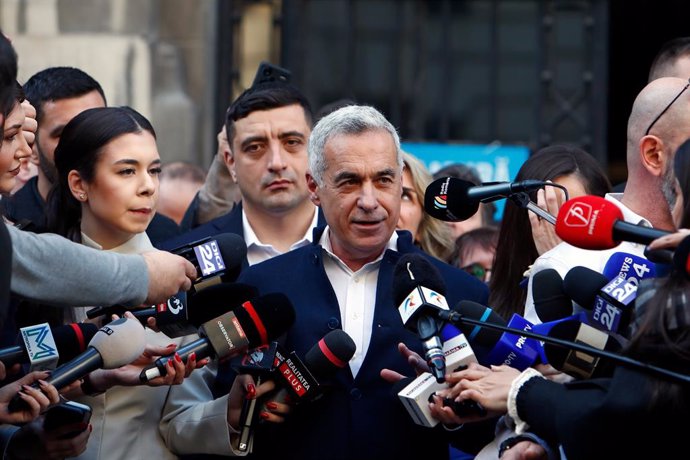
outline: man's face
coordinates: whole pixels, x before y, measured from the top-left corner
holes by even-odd
[[[402,179],[401,168],[397,161],[397,151],[391,134],[384,130],[374,130],[355,135],[336,135],[327,141],[324,152],[326,166],[321,185],[317,185],[312,176],[308,176],[309,189],[317,197],[312,201],[321,207],[331,231],[331,243],[335,254],[345,262],[358,261],[362,264],[375,259],[382,252],[396,227],[399,218],[402,190]]]
[[[305,175],[307,168],[307,142],[311,131],[305,117],[303,108],[298,104],[273,109],[256,111],[234,123],[234,136],[230,143],[231,151],[225,155],[226,164],[235,177],[242,196],[243,206],[248,209],[254,209],[268,213],[280,213],[290,211],[305,201],[308,196]]]
[[[105,102],[99,92],[95,90],[80,96],[72,98],[49,101],[43,103],[41,116],[33,149],[34,162],[38,163],[39,171],[53,184],[57,176],[54,164],[54,152],[64,128],[69,121],[84,110],[99,107],[105,107]]]

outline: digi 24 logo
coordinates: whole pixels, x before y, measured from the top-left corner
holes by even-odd
[[[208,276],[226,269],[224,261],[220,253],[216,240],[212,240],[194,247],[194,251],[202,273],[202,276]]]

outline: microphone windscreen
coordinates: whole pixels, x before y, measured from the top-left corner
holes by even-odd
[[[98,327],[92,323],[74,323],[57,327],[51,329],[59,355],[58,366],[71,360],[85,351],[88,345],[98,331]]]
[[[230,282],[236,280],[241,271],[242,265],[246,257],[247,251],[247,247],[244,238],[234,233],[222,233],[214,236],[214,238],[217,242],[221,255],[225,263],[226,271],[222,278],[226,282]]]
[[[594,307],[596,297],[604,286],[609,283],[609,279],[604,275],[586,267],[577,266],[570,269],[564,279],[563,286],[565,294],[583,308],[590,310]]]
[[[478,210],[480,202],[476,200],[469,199],[467,191],[476,184],[456,178],[448,177],[437,179],[426,187],[424,201],[424,209],[426,213],[437,219],[452,222],[463,221],[473,216]]]
[[[188,296],[188,322],[198,328],[202,324],[227,312],[234,309],[245,302],[258,296],[258,290],[256,287],[242,283],[219,283],[205,288],[194,293]]]
[[[579,321],[574,320],[570,321],[565,321],[555,324],[548,333],[548,336],[571,342],[581,343],[602,350],[613,352],[619,352],[622,348],[621,344],[612,336],[603,331],[599,330]],[[562,370],[564,366],[571,355],[571,349],[566,347],[551,344],[544,342],[544,351],[550,365],[557,369]],[[594,377],[610,374],[612,364],[605,359],[600,359],[596,366]]]
[[[572,245],[583,249],[600,250],[616,247],[619,243],[613,240],[613,230],[615,222],[624,219],[621,210],[614,204],[601,197],[588,195],[570,199],[561,206],[558,215],[555,228],[557,235],[564,241]]]
[[[467,318],[490,324],[505,326],[507,324],[503,318],[488,307],[471,301],[463,300],[458,303],[453,309]],[[493,348],[502,336],[502,332],[485,327],[461,323],[460,328],[469,341],[473,344],[479,345],[486,348]]]
[[[248,348],[254,348],[267,343],[277,338],[288,330],[294,322],[295,318],[294,308],[287,296],[281,293],[270,293],[245,302],[233,311],[249,341]]]
[[[130,363],[137,359],[143,352],[146,344],[144,328],[138,320],[124,317],[102,326],[89,343],[89,347],[92,347],[98,351],[103,361],[102,369],[113,369]]]
[[[686,277],[690,277],[690,235],[684,238],[675,250],[673,257],[673,262],[675,269],[681,272],[686,274]]]
[[[311,372],[316,378],[327,377],[334,374],[339,369],[345,367],[353,356],[356,350],[356,345],[350,336],[344,331],[340,329],[335,329],[328,333],[304,355],[304,363]]]
[[[559,273],[554,269],[549,268],[538,272],[532,277],[532,290],[535,310],[539,318],[543,322],[548,322],[557,320],[572,315],[572,300],[564,293],[564,283]]]
[[[392,285],[392,289],[394,300],[396,306],[400,305],[417,286],[423,286],[444,296],[446,295],[446,288],[445,283],[439,271],[434,265],[422,255],[413,253],[401,255],[394,269]]]

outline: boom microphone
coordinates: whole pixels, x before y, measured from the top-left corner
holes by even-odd
[[[295,317],[294,309],[287,296],[281,293],[273,293],[258,297],[252,301],[246,301],[241,306],[234,309],[201,325],[199,332],[200,338],[179,348],[176,352],[185,363],[191,353],[195,353],[198,360],[207,357],[216,357],[220,360],[241,354],[248,348],[253,348],[266,343],[287,331],[294,321]],[[158,358],[152,366],[143,370],[140,375],[140,380],[146,383],[154,378],[167,375],[167,362],[175,357],[174,353],[169,355]]]
[[[73,382],[82,378],[89,373],[98,369],[114,369],[130,363],[137,359],[143,352],[146,344],[145,339],[145,332],[143,327],[137,320],[126,318],[121,318],[100,328],[90,341],[86,350],[71,360],[52,371],[46,381],[59,390]],[[17,395],[8,404],[8,411],[13,412],[27,407],[26,402]],[[32,386],[38,390],[39,386],[35,382]]]
[[[37,325],[21,328],[18,345],[0,350],[0,360],[7,368],[17,363],[30,364],[28,371],[52,369],[57,365],[64,364],[86,350],[87,345],[99,329],[95,324],[87,323],[74,323],[53,328],[46,323]]]
[[[610,249],[619,245],[621,241],[627,241],[647,245],[658,238],[666,235],[670,232],[640,225],[636,225],[625,221],[622,212],[616,205],[601,197],[588,195],[573,198],[565,202],[559,210],[555,229],[558,236],[564,241],[572,245],[583,249],[598,250]]]
[[[547,182],[535,180],[527,180],[516,182],[505,182],[477,185],[461,179],[450,177],[436,179],[425,189],[424,208],[426,213],[440,220],[454,222],[466,220],[477,212],[480,202],[504,198],[516,193],[536,190],[545,186]]]
[[[395,303],[398,307],[401,318],[406,328],[416,333],[422,341],[426,359],[432,374],[442,383],[445,379],[445,359],[439,334],[444,323],[436,316],[436,310],[447,310],[448,306],[444,296],[446,291],[445,283],[437,269],[423,256],[414,253],[401,256],[394,269],[392,290]]]

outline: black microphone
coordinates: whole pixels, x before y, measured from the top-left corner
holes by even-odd
[[[258,296],[258,291],[255,287],[241,283],[229,283],[221,282],[190,294],[188,297],[184,291],[172,297],[166,302],[149,308],[130,311],[143,325],[147,325],[148,317],[154,317],[159,330],[171,338],[181,337],[195,333],[202,324],[240,305],[246,301]]]
[[[605,358],[601,358],[577,351],[545,343],[544,350],[550,365],[559,370],[574,377],[585,379],[612,376],[615,367],[615,363]],[[620,352],[625,344],[603,331],[594,328],[584,323],[574,320],[558,322],[550,329],[548,336],[576,343],[582,343],[597,349],[612,352]]]
[[[638,281],[634,278],[627,279],[622,277],[616,277],[611,281],[604,275],[588,268],[580,266],[575,266],[567,273],[564,279],[564,290],[568,296],[584,309],[589,310],[591,323],[598,328],[613,332],[625,331],[631,320],[634,309],[634,302],[637,295]]]
[[[86,350],[87,345],[98,331],[98,327],[94,324],[88,323],[74,323],[52,328],[46,323],[21,328],[19,335],[19,344],[8,348],[0,349],[0,360],[7,368],[16,364],[30,364],[28,371],[51,369],[58,365],[64,364]]]
[[[439,383],[445,381],[445,359],[439,334],[443,326],[443,321],[439,321],[436,310],[447,310],[448,306],[444,296],[446,292],[445,284],[438,270],[425,258],[418,254],[406,254],[401,256],[394,269],[392,288],[395,304],[399,305],[398,309],[405,327],[418,335],[422,341],[426,360],[432,373]]]
[[[71,360],[53,370],[46,381],[59,390],[73,382],[84,377],[89,373],[98,369],[114,369],[130,363],[137,359],[143,352],[146,344],[144,328],[138,321],[126,318],[121,318],[100,328],[90,341],[86,350]],[[8,411],[13,412],[29,406],[16,394],[8,405]],[[34,382],[33,387],[38,389],[39,385]]]
[[[250,348],[264,344],[286,332],[293,323],[295,318],[294,309],[289,299],[283,293],[273,293],[258,297],[252,301],[246,301],[241,306],[234,309],[201,325],[199,332],[200,338],[179,348],[176,352],[185,363],[191,353],[195,353],[198,360],[208,357],[216,357],[220,360],[238,355]],[[158,358],[152,366],[141,371],[140,378],[141,382],[147,382],[157,377],[168,375],[166,366],[169,360],[174,359],[175,353]]]
[[[221,276],[224,281],[234,281],[238,277],[247,252],[246,243],[241,236],[231,233],[222,233],[198,240],[184,245],[170,251],[185,258],[191,262],[197,270],[197,277],[196,284],[213,277]]]
[[[549,322],[558,320],[564,318],[573,314],[573,308],[571,299],[565,294],[563,280],[560,275],[555,269],[550,268],[537,272],[532,278],[532,291],[534,306],[537,315],[542,322]]]
[[[527,180],[515,182],[505,182],[477,185],[461,179],[450,177],[437,179],[427,186],[424,199],[424,208],[426,213],[440,220],[455,222],[468,219],[477,212],[480,202],[504,198],[516,193],[532,191],[547,186],[547,182],[535,180]]]

